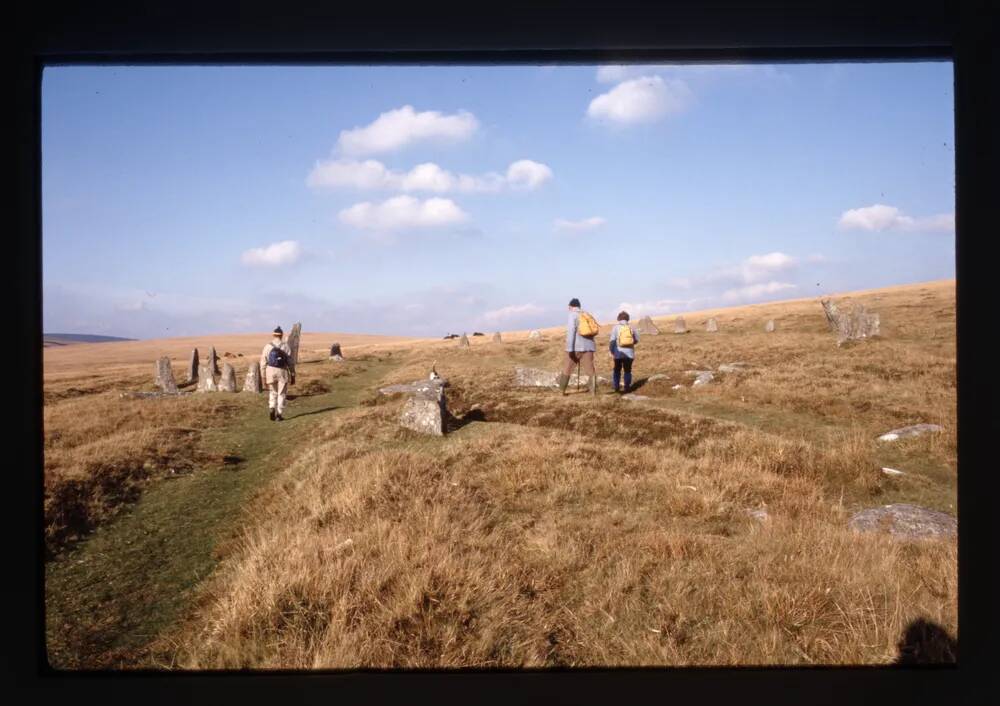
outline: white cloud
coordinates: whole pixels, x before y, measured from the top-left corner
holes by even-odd
[[[554,175],[547,165],[527,159],[514,162],[507,168],[505,175],[491,172],[478,176],[453,173],[432,162],[417,165],[407,172],[393,171],[377,160],[334,159],[317,162],[307,178],[307,185],[316,189],[352,188],[365,190],[390,189],[408,192],[416,191],[478,193],[499,191],[505,188],[532,190],[542,185]]]
[[[625,124],[632,124],[656,121],[671,113],[681,112],[693,101],[693,95],[685,82],[679,79],[664,79],[659,76],[643,76],[619,84],[610,91],[593,99],[589,105],[587,113],[590,117]]]
[[[283,241],[261,248],[255,248],[245,251],[241,258],[243,264],[250,266],[260,266],[273,267],[294,264],[301,256],[302,252],[301,247],[297,241]]]
[[[838,222],[839,227],[843,229],[852,229],[879,232],[889,230],[895,230],[911,232],[916,231],[954,231],[955,223],[953,214],[943,214],[922,218],[914,218],[903,213],[898,208],[882,204],[875,204],[871,206],[848,210],[842,213]]]
[[[403,107],[385,112],[367,126],[341,131],[337,145],[342,154],[357,155],[390,152],[407,146],[413,143],[427,140],[456,142],[466,140],[478,129],[479,123],[472,113],[461,111],[452,115],[445,115],[437,111],[416,112],[412,106],[404,105]]]
[[[779,273],[791,270],[798,266],[800,260],[781,252],[773,252],[761,255],[753,255],[734,266],[719,267],[704,274],[692,277],[673,279],[672,285],[686,289],[705,286],[727,286],[734,287],[750,285],[764,282]]]
[[[794,284],[775,281],[770,281],[765,283],[754,284],[742,287],[726,290],[721,295],[723,300],[729,302],[739,302],[748,301],[787,290],[798,288]]]
[[[379,203],[361,202],[339,212],[339,219],[345,224],[359,228],[372,230],[389,231],[411,228],[445,226],[464,222],[469,217],[450,199],[434,197],[423,201],[411,196],[401,195]]]
[[[660,315],[683,310],[690,308],[697,299],[661,299],[655,300],[635,302],[621,302],[618,307],[618,310],[623,310],[628,312],[632,321],[636,321],[639,318],[646,315]]]
[[[658,76],[642,76],[619,84],[610,91],[595,98],[589,104],[587,113],[590,117],[622,124],[632,124],[653,122],[662,118],[671,113],[676,113],[686,109],[693,99],[693,95],[685,83],[678,79],[664,79]]]
[[[572,221],[564,219],[558,219],[554,221],[555,230],[567,232],[579,232],[593,230],[602,226],[608,222],[603,217],[597,216],[587,218],[576,221]]]
[[[485,312],[482,316],[482,319],[490,323],[502,323],[518,317],[542,314],[546,310],[532,303],[527,304],[506,306],[501,308]]]

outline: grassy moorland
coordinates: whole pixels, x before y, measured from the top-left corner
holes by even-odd
[[[555,328],[540,343],[515,332],[498,345],[477,337],[468,351],[442,340],[359,345],[342,365],[316,358],[305,366],[284,426],[265,421],[262,402],[243,395],[193,395],[175,400],[118,400],[112,388],[149,385],[153,365],[124,362],[113,386],[83,377],[68,361],[46,383],[46,483],[53,552],[47,575],[50,659],[57,665],[180,668],[513,667],[743,664],[863,664],[892,662],[906,625],[920,617],[957,632],[957,553],[954,541],[903,541],[848,530],[847,520],[855,509],[906,501],[955,514],[956,440],[954,282],[939,282],[852,294],[881,314],[883,338],[837,349],[816,299],[685,314],[690,334],[673,335],[670,316],[656,320],[663,333],[641,339],[634,373],[641,401],[606,394],[513,388],[514,365],[557,369],[562,341]],[[424,378],[434,362],[448,383],[451,430],[444,438],[419,437],[395,423],[402,402],[377,400],[377,385]],[[130,492],[58,494],[68,476],[84,486],[104,477],[132,479]],[[887,444],[874,440],[888,429],[921,422],[941,424],[945,432]],[[749,366],[693,389],[686,371],[738,361]],[[106,468],[150,461],[147,471],[115,475]],[[85,520],[62,520],[67,496]],[[187,461],[183,477],[155,470]],[[720,332],[704,332],[706,317],[716,316]],[[609,376],[610,359],[601,353],[598,373]],[[885,476],[882,465],[905,471],[903,476]],[[771,317],[778,331],[762,330]]]

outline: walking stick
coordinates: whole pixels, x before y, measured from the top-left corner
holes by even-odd
[[[582,361],[578,360],[578,368],[577,383],[578,393],[580,389],[580,368],[581,362]]]

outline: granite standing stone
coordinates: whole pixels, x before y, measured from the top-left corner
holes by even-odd
[[[187,380],[189,383],[193,382],[197,382],[198,378],[199,359],[197,347],[192,351],[188,368]]]
[[[443,436],[447,417],[447,409],[444,393],[445,381],[439,378],[434,380],[420,381],[411,384],[412,395],[404,405],[399,420],[400,426],[421,433],[439,436]]]
[[[641,335],[658,335],[660,332],[658,328],[653,321],[650,316],[646,315],[640,320],[637,331]]]
[[[542,340],[542,336],[540,330],[532,330],[528,335],[529,340]]]
[[[775,332],[775,323],[773,319],[769,319],[766,323],[764,328],[765,332]]]
[[[855,304],[850,312],[841,312],[831,300],[821,300],[829,327],[837,333],[837,345],[840,346],[849,341],[858,341],[880,336],[880,317],[878,313],[867,311],[864,305]]]
[[[235,370],[232,365],[227,362],[223,364],[221,379],[219,385],[220,391],[229,392],[236,392],[237,388]]]
[[[259,361],[253,361],[249,367],[246,375],[243,390],[244,392],[260,393],[263,389],[260,372]]]
[[[199,385],[198,390],[204,392],[213,392],[219,390],[216,380],[214,369],[213,370],[211,359],[205,361],[200,367],[199,374]]]
[[[887,531],[890,535],[900,538],[918,538],[941,539],[957,536],[957,519],[948,514],[909,504],[892,504],[877,508],[873,508],[861,511],[852,516],[848,525],[857,531],[864,532]]]
[[[208,360],[210,364],[213,375],[219,375],[220,373],[218,358],[216,351],[213,345],[210,349]]]
[[[709,318],[706,324],[706,332],[718,332],[718,325],[717,320],[713,317],[714,318]]]
[[[676,317],[674,324],[674,333],[676,334],[687,333],[687,329],[685,321],[682,317]]]
[[[493,343],[500,343],[503,341],[502,340],[500,332],[495,332],[492,339]]]
[[[338,361],[343,360],[343,357],[340,344],[338,343],[332,343],[330,350],[329,358]]]
[[[298,362],[298,355],[301,330],[301,323],[294,323],[287,340],[288,345],[291,352],[292,367],[294,368]]]
[[[470,346],[469,340],[467,336],[463,333],[458,340],[458,348],[469,348]]]
[[[163,356],[158,359],[156,365],[156,383],[164,393],[177,393],[178,389],[174,377],[169,357]]]

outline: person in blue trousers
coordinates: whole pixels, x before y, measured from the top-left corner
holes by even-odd
[[[615,392],[623,391],[620,388],[622,374],[624,370],[624,393],[628,393],[631,389],[632,373],[632,366],[635,356],[635,346],[639,341],[638,331],[629,324],[629,315],[626,311],[622,311],[618,314],[617,321],[610,334],[609,350],[614,361],[613,388]],[[627,328],[631,335],[632,343],[628,345],[628,335],[621,336],[623,328]],[[623,344],[619,345],[619,338],[624,338]]]

